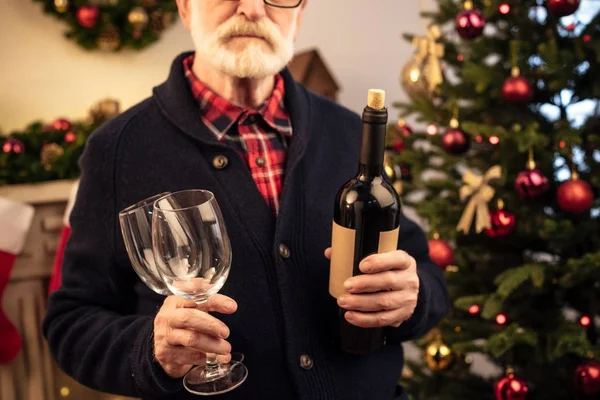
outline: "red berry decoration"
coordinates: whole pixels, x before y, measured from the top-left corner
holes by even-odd
[[[515,215],[510,212],[503,209],[503,202],[499,200],[498,204],[498,208],[490,212],[490,219],[491,227],[486,229],[485,232],[489,237],[496,238],[504,237],[512,232],[516,223],[516,219]]]
[[[579,214],[588,211],[592,206],[594,199],[593,191],[588,183],[578,179],[577,173],[574,173],[571,179],[561,184],[557,191],[557,200],[558,204],[562,210],[574,214]]]
[[[65,119],[57,119],[52,123],[51,127],[53,130],[62,131],[66,131],[70,130],[72,126],[71,122]]]
[[[600,363],[596,361],[592,360],[578,367],[577,368],[574,375],[575,386],[579,394],[586,396],[596,396],[600,395]]]
[[[580,4],[580,0],[547,0],[547,4],[548,8],[552,14],[558,17],[562,17],[570,15],[576,12]]]
[[[432,261],[439,265],[441,269],[445,269],[454,262],[454,253],[452,249],[447,242],[441,239],[435,234],[434,239],[429,240],[428,244],[429,246],[429,255]]]
[[[511,76],[505,80],[502,90],[503,98],[508,102],[517,104],[528,103],[533,99],[534,92],[531,84],[528,79],[520,75],[519,67],[514,67]]]
[[[99,8],[96,6],[85,6],[77,9],[76,13],[76,17],[78,22],[82,27],[87,28],[93,28],[97,23],[99,15]]]
[[[470,147],[471,141],[469,135],[465,133],[462,129],[458,128],[452,128],[442,135],[442,143],[443,147],[447,153],[454,155],[459,155],[466,152]]]
[[[474,39],[478,37],[482,34],[485,27],[486,21],[482,13],[478,10],[471,9],[467,9],[458,15],[455,22],[455,26],[458,33],[463,39],[469,40]]]
[[[495,385],[495,396],[497,400],[526,400],[529,389],[526,383],[519,379],[515,378],[514,374],[511,372],[504,377],[497,381]]]

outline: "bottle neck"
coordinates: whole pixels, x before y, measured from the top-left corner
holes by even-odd
[[[383,173],[383,167],[385,147],[385,139],[387,127],[387,110],[373,110],[368,107],[363,111],[362,139],[359,171],[360,175],[365,175],[369,177],[381,176]]]
[[[383,175],[383,164],[365,164],[361,163],[359,166],[359,176],[364,177],[370,178],[379,176]]]

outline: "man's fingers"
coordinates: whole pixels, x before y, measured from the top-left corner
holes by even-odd
[[[167,343],[171,346],[182,346],[191,350],[198,351],[205,353],[212,353],[225,355],[231,353],[231,345],[226,340],[193,331],[180,329],[170,331],[167,337]]]
[[[355,311],[348,311],[345,313],[345,317],[348,322],[356,326],[366,328],[393,326],[397,327],[410,316],[410,312],[408,308],[371,313],[367,313]]]
[[[169,322],[170,328],[190,330],[210,335],[216,337],[225,338],[229,337],[230,331],[228,327],[220,320],[205,312],[195,309],[179,309],[173,311],[173,315],[170,319],[170,324]]]
[[[395,251],[371,255],[362,260],[359,267],[362,272],[366,274],[370,274],[392,270],[400,270],[407,269],[416,264],[415,259],[402,250],[397,250]]]
[[[399,309],[410,306],[415,306],[417,299],[417,294],[409,291],[387,291],[383,292],[362,294],[345,294],[338,299],[339,306],[347,310],[363,311],[368,312],[382,311]]]
[[[169,295],[171,296],[166,297],[164,301],[164,305],[167,305],[169,309],[170,308],[196,308],[197,304],[195,302],[173,295]]]
[[[411,288],[411,284],[409,284],[408,280],[403,278],[405,271],[393,270],[395,271],[386,271],[376,274],[365,274],[352,277],[346,281],[347,286],[347,291],[350,293],[370,293],[385,290],[399,290]]]
[[[156,358],[167,364],[174,364],[179,366],[194,365],[204,365],[206,357],[206,353],[189,348],[169,345],[170,346],[164,346],[156,351]]]
[[[231,298],[227,296],[220,294],[215,294],[210,297],[208,301],[198,306],[198,309],[209,312],[216,312],[224,314],[230,314],[234,313],[237,309],[237,303]]]
[[[330,247],[325,250],[324,254],[327,259],[331,259],[332,248]]]

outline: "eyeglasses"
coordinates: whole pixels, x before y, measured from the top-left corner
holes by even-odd
[[[265,4],[273,7],[290,9],[297,8],[302,2],[302,0],[263,0]],[[238,0],[227,0],[230,1],[240,1]]]

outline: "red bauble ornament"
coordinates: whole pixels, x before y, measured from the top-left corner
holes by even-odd
[[[514,214],[501,208],[500,208],[490,211],[490,219],[491,227],[486,229],[485,232],[489,237],[498,238],[506,236],[512,232],[516,223],[516,218]]]
[[[575,13],[579,7],[580,3],[580,0],[547,0],[547,6],[550,12],[554,15],[558,17],[563,17]]]
[[[395,140],[394,140],[391,146],[392,150],[396,152],[396,153],[400,153],[404,151],[405,149],[404,143],[401,139],[397,139]]]
[[[529,168],[519,173],[515,181],[515,188],[519,195],[523,199],[534,199],[544,194],[549,189],[549,182],[539,169],[536,168],[530,169]]]
[[[530,82],[526,78],[522,76],[513,76],[506,79],[503,85],[502,91],[503,97],[507,102],[514,103],[526,103],[530,102],[533,98],[534,92]]]
[[[529,389],[526,383],[519,379],[515,378],[514,374],[511,373],[497,381],[495,385],[495,396],[497,400],[526,400]]]
[[[406,137],[410,136],[413,132],[412,128],[402,119],[400,119],[397,124],[397,128],[404,137]]]
[[[76,17],[78,22],[82,27],[87,28],[93,28],[97,23],[99,15],[99,8],[96,6],[85,6],[77,9],[76,13]]]
[[[429,255],[432,261],[439,265],[443,269],[445,269],[454,262],[454,253],[452,249],[447,242],[441,239],[433,239],[428,241],[429,249]]]
[[[67,143],[71,143],[75,142],[75,141],[77,137],[75,133],[71,132],[67,132],[64,137],[65,142]]]
[[[576,388],[579,393],[585,396],[595,396],[600,395],[600,364],[596,361],[592,360],[578,367],[577,368],[574,375],[574,379]]]
[[[401,172],[401,177],[399,178],[403,181],[410,182],[412,179],[412,175],[410,167],[407,163],[403,162],[400,162],[399,164]]]
[[[19,154],[23,152],[24,150],[24,146],[23,142],[15,138],[7,138],[4,142],[2,146],[2,151],[5,153],[10,153]]]
[[[587,182],[577,179],[571,179],[561,184],[557,191],[557,201],[560,208],[564,211],[575,214],[579,214],[588,211],[593,204],[594,196],[593,192],[590,186]]]
[[[53,130],[62,131],[66,131],[70,130],[72,126],[71,122],[65,119],[57,119],[52,123],[51,127]]]
[[[469,9],[462,12],[458,15],[455,22],[455,26],[458,33],[462,38],[470,40],[479,37],[483,32],[486,22],[484,17],[482,13],[478,10]]]
[[[442,137],[442,143],[443,147],[448,154],[458,155],[463,153],[467,151],[470,147],[471,140],[470,139],[470,135],[466,134],[462,129],[458,128],[450,128]]]

